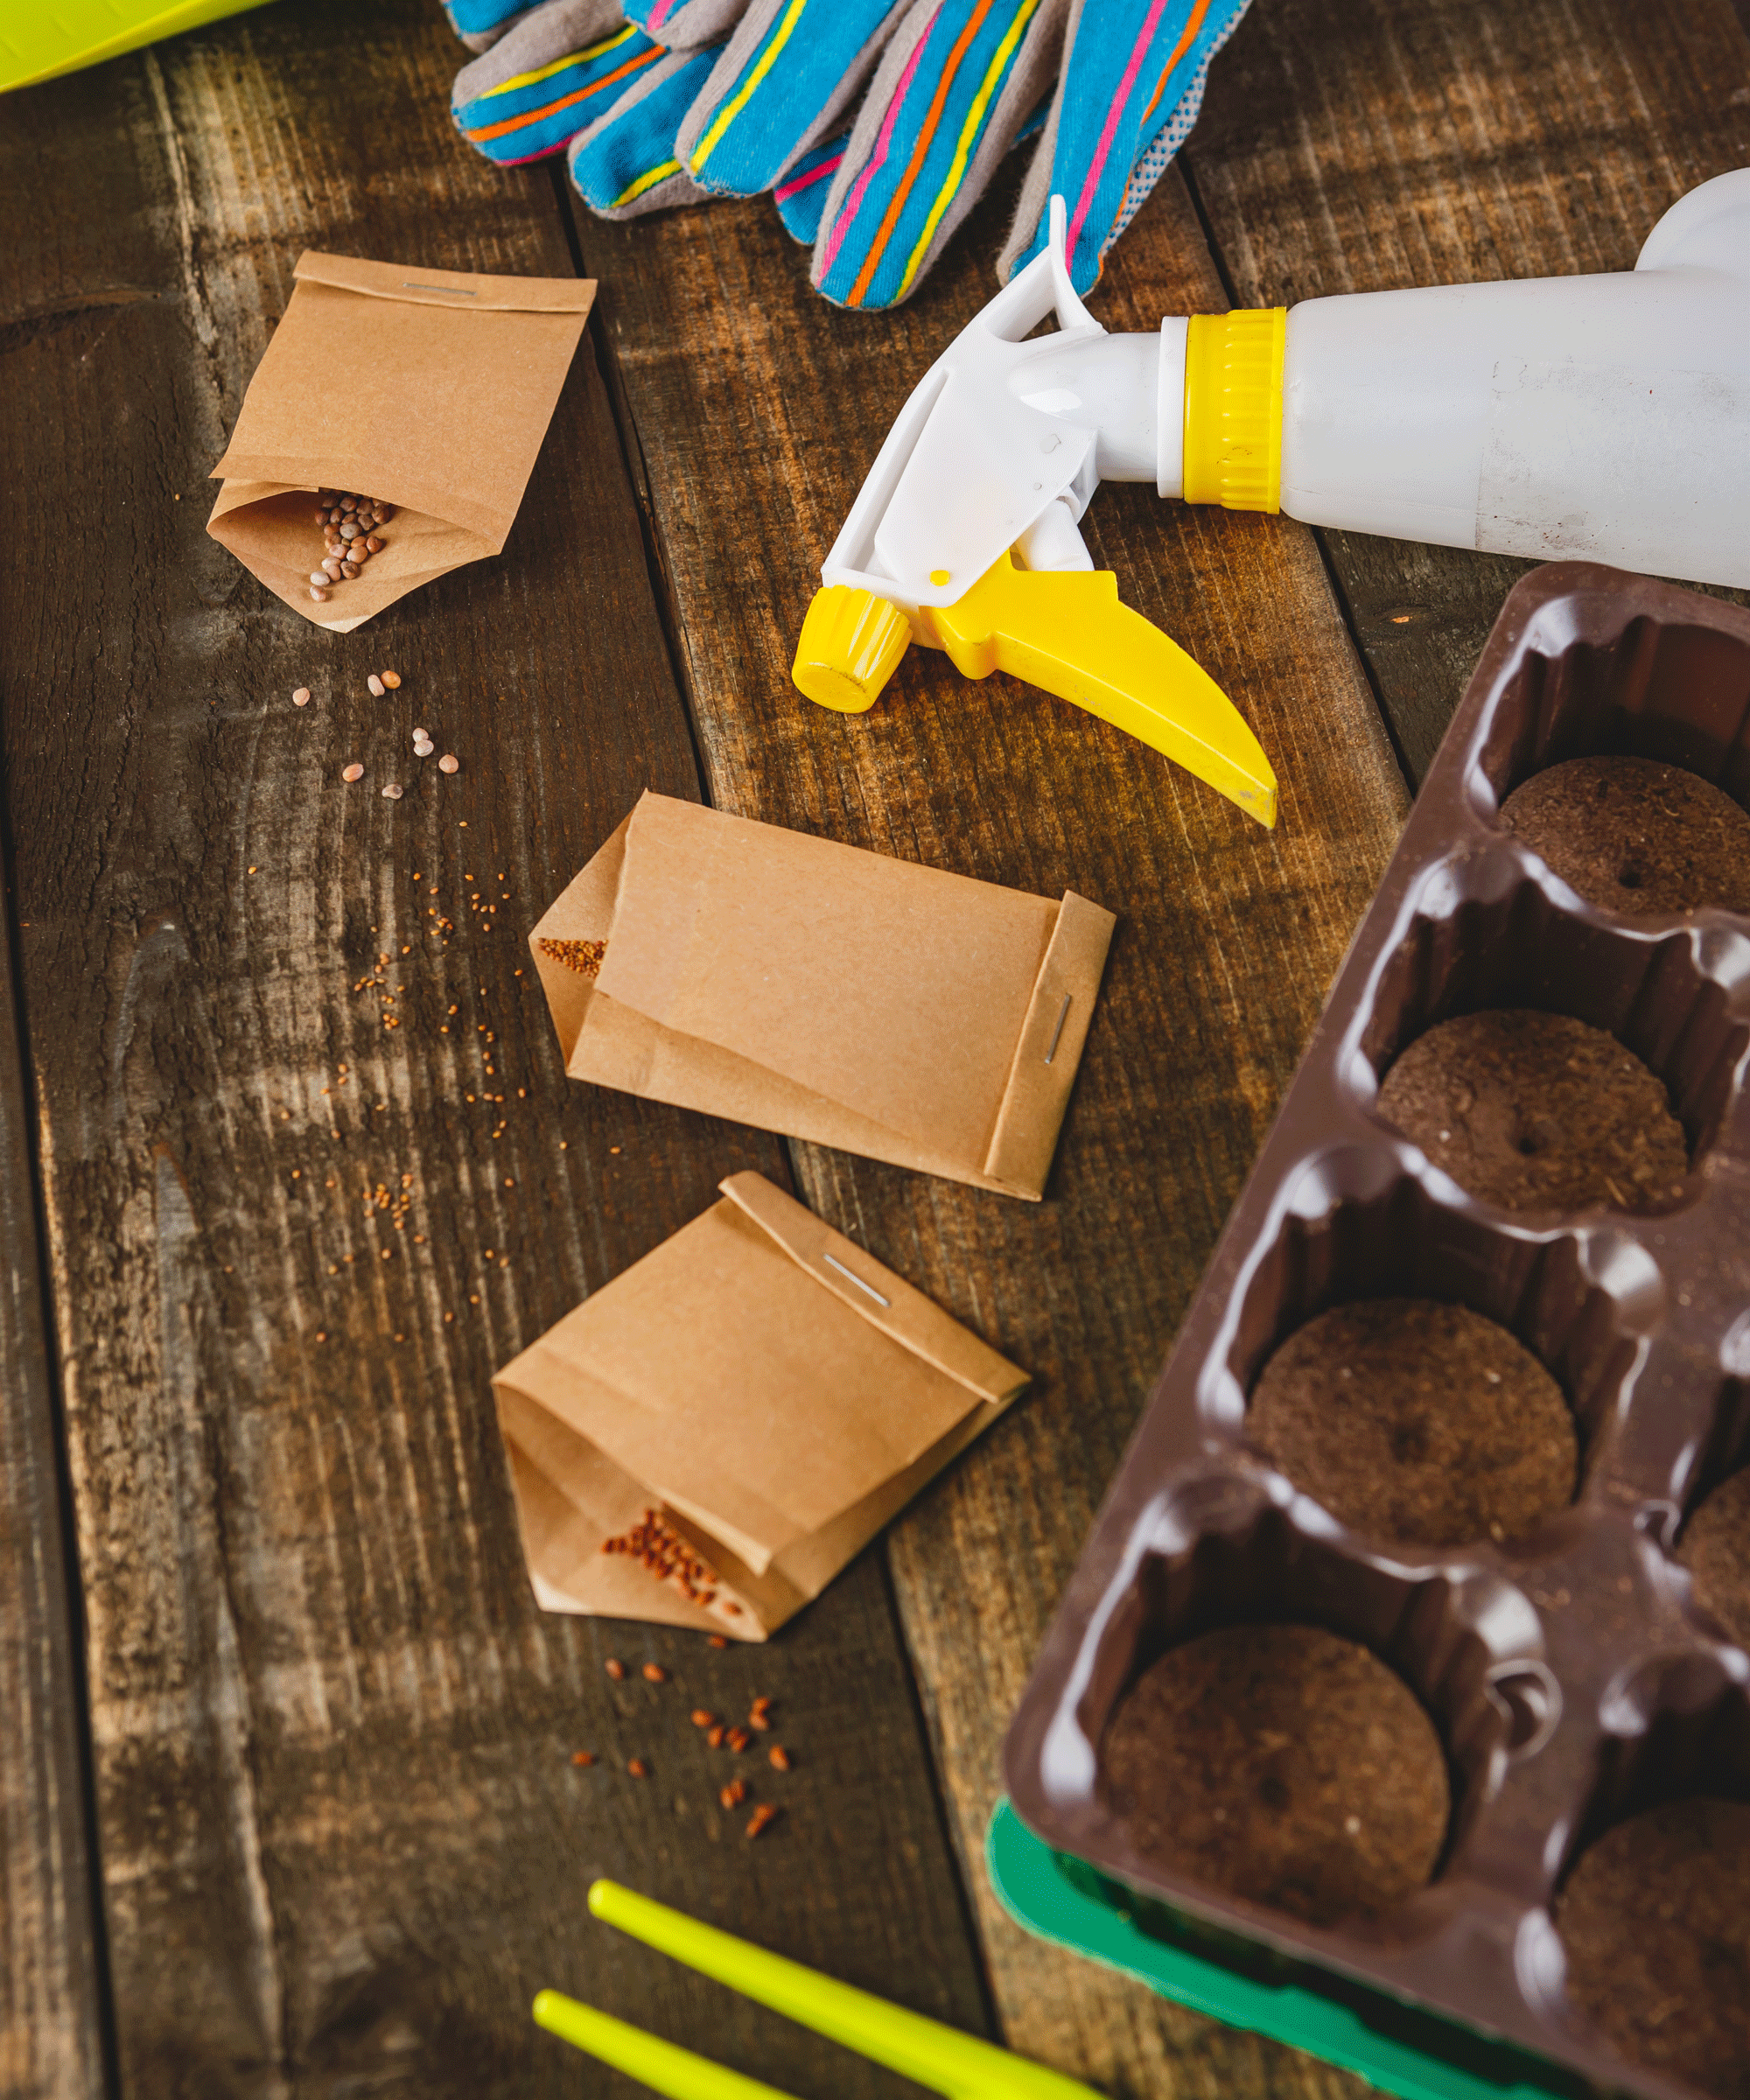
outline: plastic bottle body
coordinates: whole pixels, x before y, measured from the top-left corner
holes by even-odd
[[[1285,513],[1310,523],[1544,558],[1589,557],[1704,582],[1750,585],[1750,284],[1712,267],[1643,268],[1630,273],[1351,295],[1306,302],[1288,312],[1284,375],[1280,505]]]

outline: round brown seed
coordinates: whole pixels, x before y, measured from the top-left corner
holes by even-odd
[[[458,770],[459,761],[453,754],[446,753],[438,760],[439,769],[446,774],[453,774]]]
[[[310,703],[312,696],[311,689],[301,687],[294,690],[291,696],[294,704],[301,708],[305,706]]]
[[[384,685],[390,690],[396,690],[400,687],[402,681],[399,674],[392,669],[383,671],[381,675]],[[375,546],[379,543],[372,541],[369,544]],[[424,732],[416,732],[417,735]]]
[[[344,781],[354,782],[362,778],[365,769],[361,764],[354,762],[343,768],[341,776]]]
[[[328,590],[312,585],[310,589],[310,595],[312,599],[320,602],[327,602],[330,594]]]
[[[393,800],[402,799],[403,790],[399,783],[391,782],[385,785],[381,792],[384,798]]]
[[[382,550],[383,542],[381,538],[373,534],[368,536],[365,542],[365,546],[369,552],[374,553]],[[396,683],[400,682],[397,677]]]

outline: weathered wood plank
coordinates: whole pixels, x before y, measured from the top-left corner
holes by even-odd
[[[787,676],[797,628],[823,556],[892,417],[935,352],[990,294],[1003,206],[994,202],[912,305],[886,318],[834,312],[808,292],[803,262],[764,204],[718,205],[621,228],[578,220],[648,466],[714,801],[747,814],[1050,894],[1070,886],[1124,914],[1047,1200],[1036,1208],[830,1152],[798,1148],[801,1184],[828,1216],[927,1285],[1039,1375],[1033,1394],[891,1534],[893,1575],[1008,2040],[1117,2092],[1327,2093],[1350,2082],[1294,2053],[1218,2027],[1027,1940],[998,1916],[979,1861],[1004,1727],[1097,1502],[1217,1230],[1314,1019],[1324,985],[1383,864],[1404,804],[1402,781],[1308,532],[1283,522],[1185,512],[1137,487],[1102,490],[1084,528],[1126,597],[1211,668],[1256,725],[1284,786],[1282,828],[1269,836],[1203,786],[1091,718],[997,676],[976,684],[915,650],[872,714],[836,718],[802,701]],[[1138,218],[1100,290],[1096,311],[1110,327],[1152,328],[1162,313],[1224,304],[1194,217],[1176,179]]]
[[[1334,9],[1316,0],[1284,0],[1252,9],[1221,60],[1186,158],[1236,303],[1254,305],[1418,284],[1628,270],[1656,220],[1683,193],[1716,174],[1750,163],[1750,40],[1727,0],[1359,0]],[[1334,532],[1325,536],[1358,640],[1414,777],[1420,780],[1506,593],[1529,562]]]
[[[5,548],[5,749],[73,1488],[84,1579],[103,1880],[123,2090],[234,2094],[574,2092],[581,2067],[528,2021],[531,1992],[556,1983],[797,2090],[891,2090],[880,2075],[589,1923],[584,1886],[604,1871],[971,2026],[982,1993],[880,1562],[868,1557],[774,1649],[718,1652],[682,1637],[542,1616],[527,1593],[486,1385],[492,1368],[707,1202],[720,1175],[748,1165],[785,1177],[783,1149],[764,1136],[567,1084],[522,942],[528,924],[647,786],[696,794],[696,763],[653,606],[639,526],[592,347],[580,354],[505,558],[447,578],[346,639],[309,630],[205,537],[206,480],[306,244],[485,270],[569,273],[569,252],[546,172],[500,176],[458,148],[445,108],[456,47],[426,0],[392,0],[360,16],[267,10],[9,101],[0,139],[9,193],[34,199],[12,252],[7,487],[56,530]],[[714,1799],[725,1773],[684,1718],[697,1699],[731,1710],[767,1691],[801,1756],[788,1822],[753,1847]],[[671,1662],[670,1684],[607,1684],[603,1658]],[[453,780],[411,759],[416,721],[463,760]],[[364,674],[386,663],[406,682],[373,703]]]
[[[43,1320],[45,1271],[35,1209],[32,1126],[18,1042],[10,926],[0,932],[0,1923],[5,1947],[0,1964],[0,2092],[24,2100],[94,2100],[105,2089],[101,1970],[94,1939],[78,1656],[70,1614],[74,1578],[59,1475],[55,1400]]]

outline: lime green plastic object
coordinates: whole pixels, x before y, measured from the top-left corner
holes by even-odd
[[[1216,1942],[1142,1929],[1116,1900],[1102,1900],[1092,1871],[1057,1853],[1028,1830],[1005,1800],[997,1807],[986,1836],[986,1863],[993,1889],[1012,1917],[1033,1934],[1143,1980],[1165,1997],[1235,2026],[1270,2036],[1359,2074],[1378,2090],[1406,2100],[1572,2100],[1576,2084],[1538,2060],[1431,2012],[1401,2006],[1361,1986],[1324,1978],[1306,1963],[1275,1964],[1275,1976],[1251,1974],[1219,1958]]]
[[[777,2089],[744,2076],[550,1989],[538,1994],[533,2004],[533,2016],[539,2025],[590,2054],[638,2080],[672,2100],[791,2100]]]
[[[263,4],[262,0],[38,0],[36,4],[25,4],[0,9],[0,92],[27,86],[100,62],[176,33],[194,28]]]
[[[1068,2077],[738,1939],[605,1880],[591,1886],[587,1901],[593,1914],[748,1997],[952,2100],[1099,2100],[1092,2089]],[[718,2086],[668,2086],[629,2063],[625,2066],[660,2091],[694,2100],[751,2100],[771,2090],[741,2079]],[[733,2075],[706,2066],[725,2081]]]

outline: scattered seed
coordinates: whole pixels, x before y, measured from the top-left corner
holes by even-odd
[[[728,1731],[725,1739],[730,1748],[737,1754],[744,1753],[750,1746],[751,1739],[743,1729],[734,1728]]]
[[[402,682],[400,675],[394,670],[387,669],[380,674],[383,685],[389,690],[398,690]],[[381,544],[377,539],[372,538],[367,542],[372,551],[377,551]]]
[[[718,1717],[706,1710],[700,1709],[693,1711],[690,1716],[692,1725],[702,1729],[708,1729],[717,1726]]]
[[[773,1767],[781,1772],[788,1772],[792,1769],[792,1759],[787,1749],[782,1745],[774,1745],[768,1754],[768,1759]]]
[[[362,778],[365,770],[362,765],[355,762],[346,766],[342,771],[341,776],[343,780],[349,782],[355,781]]]
[[[439,769],[446,774],[454,774],[458,769],[460,761],[452,754],[446,753],[438,760]]]
[[[756,1809],[746,1828],[746,1835],[750,1839],[757,1838],[782,1812],[780,1809],[769,1804],[763,1804]]]
[[[746,1798],[748,1789],[745,1780],[737,1778],[720,1789],[719,1799],[721,1805],[726,1810],[733,1809]]]
[[[399,783],[391,782],[385,785],[381,791],[382,796],[387,799],[400,800],[404,791]]]
[[[709,1635],[708,1643],[712,1648],[720,1649],[726,1648],[728,1645],[727,1637],[720,1634],[715,1634]]]
[[[612,1680],[617,1681],[623,1679],[625,1673],[624,1665],[616,1658],[609,1658],[605,1664],[606,1674]]]
[[[570,1760],[573,1766],[582,1768],[592,1766],[597,1760],[594,1754],[582,1750],[573,1753]]]
[[[368,677],[368,689],[374,696],[382,696],[385,690],[384,683],[380,677],[374,674]]]
[[[750,1714],[747,1726],[755,1731],[763,1732],[768,1731],[772,1725],[769,1716],[765,1712],[757,1709]]]
[[[708,1746],[714,1750],[722,1746],[726,1732],[725,1728],[721,1725],[717,1725],[710,1729],[707,1736]]]
[[[647,1662],[642,1669],[642,1676],[651,1684],[660,1684],[666,1682],[668,1673],[661,1666],[654,1662]]]
[[[326,588],[319,588],[312,584],[309,594],[312,598],[318,602],[327,602],[331,592]]]
[[[629,1774],[637,1778],[642,1778],[648,1775],[648,1766],[643,1759],[634,1758],[628,1760],[626,1769]]]

